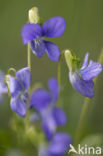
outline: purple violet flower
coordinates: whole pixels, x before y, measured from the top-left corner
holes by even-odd
[[[34,107],[41,117],[42,121],[42,127],[44,132],[48,139],[49,140],[51,139],[56,130],[57,126],[64,125],[66,122],[66,118],[65,113],[61,110],[63,109],[61,109],[56,106],[57,98],[58,100],[58,95],[59,87],[56,79],[52,78],[48,81],[48,87],[50,91],[48,91],[44,89],[38,89],[33,92],[31,96],[30,104],[31,108]]]
[[[60,53],[59,49],[54,43],[47,41],[44,40],[45,37],[58,37],[62,36],[65,30],[66,24],[65,20],[64,19],[64,18],[57,16],[59,17],[54,17],[48,20],[41,26],[39,24],[35,24],[31,23],[24,25],[23,29],[22,27],[22,32],[21,32],[23,43],[26,44],[29,42],[30,42],[32,51],[37,57],[41,58],[43,55],[46,50],[46,52],[49,58],[53,61],[57,62],[59,59]]]
[[[5,77],[5,74],[4,73],[0,71],[0,103],[2,103],[2,97],[4,93],[5,95],[8,91],[7,85],[6,85],[4,81]]]
[[[39,151],[39,156],[66,156],[67,151],[68,153],[69,145],[70,145],[72,141],[70,136],[68,134],[61,132],[57,132],[59,133],[56,133],[51,141],[47,147],[43,146],[44,145],[40,146]]]
[[[22,69],[18,71],[17,70],[15,77],[10,76],[12,77],[10,77],[9,88],[11,95],[11,100],[10,105],[12,110],[20,116],[23,117],[25,117],[27,108],[28,98],[28,94],[27,92],[30,86],[31,80],[31,75],[30,71],[28,67]]]
[[[70,52],[71,51],[66,51],[65,53],[65,57],[68,57],[66,61],[69,63],[66,64],[68,64],[70,71],[68,76],[71,83],[74,89],[79,92],[84,96],[91,98],[94,96],[93,86],[94,86],[93,78],[94,78],[100,74],[102,72],[103,68],[101,64],[97,62],[95,62],[91,60],[90,61],[88,65],[88,61],[89,53],[86,54],[84,60],[84,62],[81,68],[80,67],[80,71],[79,72],[77,68],[75,68],[76,66],[76,64],[71,64],[70,66],[70,63],[68,61],[70,58],[70,56],[72,60],[73,58],[73,57]],[[72,68],[73,66],[74,68],[74,69]],[[72,61],[73,63],[73,60]]]

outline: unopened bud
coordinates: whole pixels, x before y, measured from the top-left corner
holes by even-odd
[[[31,23],[35,23],[36,24],[40,22],[40,20],[39,9],[36,7],[34,7],[30,9],[28,14],[29,18],[29,22]]]

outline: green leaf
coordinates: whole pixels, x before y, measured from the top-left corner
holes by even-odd
[[[87,145],[98,146],[102,144],[103,144],[103,134],[96,134],[94,135],[90,135],[84,138],[81,142],[82,145],[87,144]]]

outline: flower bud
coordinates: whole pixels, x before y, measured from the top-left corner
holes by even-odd
[[[28,13],[29,21],[31,23],[35,23],[35,24],[39,23],[40,19],[39,10],[37,7],[34,7],[30,9]]]

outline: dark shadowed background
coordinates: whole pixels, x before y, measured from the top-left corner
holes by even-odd
[[[27,22],[28,10],[36,5],[39,8],[41,17],[46,20],[54,16],[60,16],[64,17],[67,23],[66,26],[66,30],[63,36],[60,38],[51,39],[59,46],[60,50],[68,48],[72,49],[82,61],[84,56],[87,51],[90,52],[90,58],[96,61],[98,59],[100,52],[103,47],[103,0],[43,0],[7,0],[0,0],[0,70],[7,72],[8,68],[12,67],[17,69],[17,70],[27,65],[27,47],[22,44],[21,35],[21,29],[23,25]],[[66,112],[68,120],[66,126],[62,129],[74,136],[76,128],[84,100],[84,97],[75,91],[74,91],[69,82],[68,77],[68,70],[64,59],[62,65],[62,71],[61,75],[62,81],[62,95],[61,99],[62,106]],[[88,116],[88,120],[86,122],[83,134],[85,135],[93,133],[103,133],[103,74],[101,74],[98,79],[97,84],[95,88],[95,96],[92,101]],[[49,60],[47,55],[45,54],[41,60],[32,54],[32,83],[41,82],[46,87],[47,80],[51,77],[57,77],[57,64]],[[7,147],[11,147],[11,132],[9,126],[9,119],[12,118],[12,112],[9,103],[9,99],[5,96],[3,104],[0,105],[0,146]],[[12,140],[15,140],[15,135],[14,138],[12,136]]]

